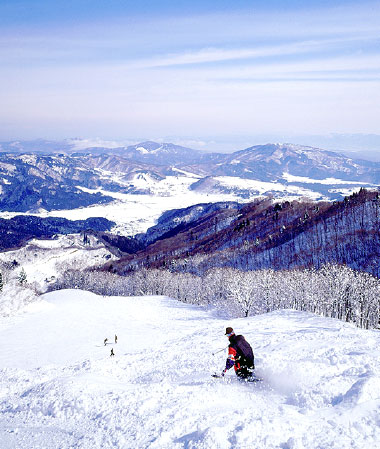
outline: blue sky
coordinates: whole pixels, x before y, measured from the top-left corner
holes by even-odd
[[[375,2],[270,0],[264,1],[235,0],[231,1],[148,1],[96,0],[38,1],[0,0],[0,139],[35,138],[96,137],[121,140],[162,139],[212,149],[243,146],[272,140],[301,141],[308,144],[308,137],[339,135],[354,135],[358,147],[358,135],[378,135],[380,111],[380,2]]]

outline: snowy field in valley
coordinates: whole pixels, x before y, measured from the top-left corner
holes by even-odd
[[[135,179],[128,181],[123,180],[121,174],[117,175],[104,171],[104,176],[125,187],[132,186],[143,191],[150,192],[145,194],[118,193],[100,189],[94,190],[76,186],[87,193],[101,193],[115,199],[109,203],[68,210],[38,211],[31,214],[42,217],[62,217],[71,220],[83,220],[93,217],[103,217],[115,222],[112,232],[128,236],[144,232],[150,227],[155,225],[162,213],[168,210],[183,208],[202,203],[213,203],[221,201],[227,201],[248,202],[268,193],[275,194],[276,192],[281,194],[281,201],[298,199],[304,197],[316,200],[326,198],[319,193],[299,185],[288,185],[275,182],[270,183],[234,177],[222,176],[213,178],[209,181],[214,187],[204,191],[191,190],[190,186],[199,180],[199,176],[178,169],[179,176],[168,176],[164,179],[158,181],[148,176],[138,175]],[[353,181],[343,181],[335,179],[327,179],[336,188],[330,188],[331,192],[340,193],[348,195],[360,189],[357,185],[350,188],[345,187],[337,188],[338,184],[349,184]],[[284,178],[294,182],[303,182],[307,184],[321,183],[321,181],[284,174]],[[10,218],[16,215],[23,215],[18,212],[0,212],[0,218]]]
[[[193,192],[186,189],[182,190],[173,185],[172,189],[165,194],[160,195],[130,194],[118,193],[100,190],[81,189],[91,193],[101,192],[105,195],[111,196],[115,199],[110,203],[74,209],[33,212],[32,215],[43,217],[59,217],[66,218],[70,220],[83,220],[94,217],[102,217],[115,222],[116,224],[111,231],[118,234],[129,236],[144,232],[150,227],[155,225],[162,213],[168,210],[184,208],[201,203],[211,203],[221,201],[237,201],[242,202],[243,200],[237,196],[230,194],[205,194]],[[14,212],[0,212],[0,218],[10,218],[17,215],[24,215],[24,213]]]
[[[69,448],[174,448],[248,448],[311,449],[380,448],[380,332],[356,329],[353,325],[300,312],[286,310],[244,319],[227,320],[211,310],[185,304],[163,297],[101,297],[76,289],[49,293],[12,316],[0,318],[0,338],[2,342],[0,357],[0,449]],[[258,375],[264,378],[263,382],[250,384],[238,382],[230,370],[225,379],[212,379],[210,374],[224,369],[226,351],[211,354],[227,345],[224,328],[230,325],[244,335],[254,348]],[[103,341],[107,336],[110,342],[105,346]],[[111,347],[116,355],[110,358]],[[119,343],[114,344],[115,332]]]

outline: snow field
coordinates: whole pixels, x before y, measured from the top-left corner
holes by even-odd
[[[135,187],[145,188],[153,193],[149,194],[128,194],[98,189],[89,189],[78,186],[81,190],[90,193],[101,193],[115,199],[110,203],[72,209],[34,212],[33,215],[43,217],[60,217],[72,220],[83,220],[93,217],[104,217],[116,223],[110,232],[129,236],[145,232],[157,223],[158,218],[166,211],[190,206],[202,203],[212,203],[222,201],[230,201],[247,202],[249,199],[243,199],[232,193],[202,193],[188,189],[190,185],[198,180],[197,176],[189,174],[189,176],[169,176],[162,181],[146,182],[139,180],[140,185]],[[17,215],[29,215],[28,213],[10,212],[0,212],[0,217],[9,219]]]
[[[101,192],[103,194],[114,198],[115,200],[107,204],[97,205],[71,210],[54,211],[41,213],[41,216],[54,216],[66,218],[71,220],[84,219],[92,217],[104,217],[116,223],[111,232],[123,235],[132,236],[138,233],[143,233],[156,224],[158,219],[165,211],[175,209],[184,208],[201,203],[211,203],[221,201],[245,201],[235,195],[231,194],[208,194],[196,192],[189,189],[189,182],[195,182],[198,178],[189,178],[183,177],[169,177],[165,180],[145,187],[155,188],[152,194],[128,194],[112,192],[100,189],[94,190],[81,188],[86,192],[91,193]]]
[[[200,176],[181,170],[173,169],[178,172],[178,176],[167,176],[162,180],[158,181],[147,175],[136,175],[135,179],[129,180],[123,179],[125,174],[118,174],[98,169],[105,179],[109,179],[125,187],[133,187],[146,191],[146,194],[138,194],[114,192],[102,189],[89,189],[78,185],[77,188],[88,193],[101,193],[115,199],[110,203],[72,209],[34,212],[33,215],[44,217],[62,217],[71,220],[83,220],[93,217],[103,217],[115,222],[112,232],[122,235],[133,235],[146,232],[148,228],[155,225],[158,219],[165,211],[175,209],[188,207],[196,204],[226,201],[249,202],[269,192],[280,192],[282,201],[293,200],[297,198],[307,197],[317,200],[321,198],[321,193],[296,185],[287,185],[276,182],[264,182],[228,176],[213,177],[210,181],[214,186],[208,191],[191,190],[190,186],[199,180]],[[289,182],[312,184],[316,183],[329,184],[331,180],[332,187],[341,184],[349,184],[354,182],[330,178],[324,181],[316,180],[294,176],[284,173],[284,177]],[[333,188],[335,193],[343,192],[350,194],[360,188],[354,187],[345,189]],[[25,214],[17,212],[0,212],[0,217],[7,218]],[[251,191],[248,199],[246,196],[247,191]],[[245,195],[241,196],[242,190]]]
[[[66,290],[45,294],[40,301],[29,305],[17,316],[0,318],[0,338],[2,342],[0,357],[0,434],[1,448],[165,448],[273,448],[290,449],[313,448],[380,448],[380,332],[360,330],[346,323],[289,310],[243,319],[226,320],[210,310],[188,305],[163,297],[103,297],[77,290]],[[252,384],[240,383],[230,370],[225,379],[212,379],[210,374],[224,369],[226,351],[211,355],[229,343],[223,332],[228,325],[244,335],[254,348],[258,375],[264,378],[263,382]],[[112,344],[115,332],[118,336],[118,344]],[[104,346],[103,341],[107,336],[110,343]],[[116,357],[109,357],[112,347]]]
[[[87,235],[88,244],[83,244],[83,237],[79,234],[70,234],[66,235],[61,235],[54,239],[32,239],[26,245],[19,249],[0,253],[0,262],[9,264],[15,259],[19,265],[15,267],[12,273],[13,278],[17,278],[22,268],[25,270],[27,277],[27,282],[31,284],[36,283],[39,291],[46,291],[47,285],[50,281],[65,269],[69,268],[73,269],[77,268],[82,270],[86,267],[103,264],[108,260],[117,258],[109,250],[92,235]],[[6,302],[13,303],[17,299],[9,293],[4,295],[0,304],[0,315],[5,314],[3,304]],[[14,290],[14,284],[10,287]]]

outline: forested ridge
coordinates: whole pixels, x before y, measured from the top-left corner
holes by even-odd
[[[178,233],[156,241],[145,249],[95,269],[83,271],[68,269],[52,288],[81,288],[105,295],[166,295],[185,302],[218,307],[234,316],[248,316],[284,308],[293,308],[343,320],[364,328],[380,328],[379,233],[380,200],[378,192],[362,190],[339,203],[312,203],[308,201],[275,203],[268,199],[254,202],[239,209],[224,209],[207,214],[191,224],[181,225]]]
[[[167,268],[175,265],[178,269],[196,274],[202,273],[213,267],[230,267],[244,270],[306,268],[319,268],[328,263],[347,265],[353,269],[366,271],[378,277],[380,273],[380,205],[379,192],[362,189],[340,202],[330,203],[326,202],[296,201],[274,202],[270,199],[261,199],[240,208],[221,209],[201,217],[196,221],[172,230],[169,238],[161,238],[134,254],[127,254],[116,263],[111,264],[106,268],[122,275],[139,268]]]

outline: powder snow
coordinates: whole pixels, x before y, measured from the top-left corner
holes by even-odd
[[[309,449],[380,448],[380,332],[356,329],[352,324],[291,310],[285,310],[243,319],[227,319],[214,310],[184,304],[166,297],[104,297],[78,290],[63,290],[48,293],[13,316],[0,318],[0,337],[1,341],[0,440],[2,449],[59,448],[204,448],[237,449],[256,448]],[[227,350],[211,355],[229,344],[224,334],[227,325],[244,335],[254,349],[257,373],[264,381],[251,384],[238,381],[231,369],[224,379],[213,379],[210,374],[223,371]]]

